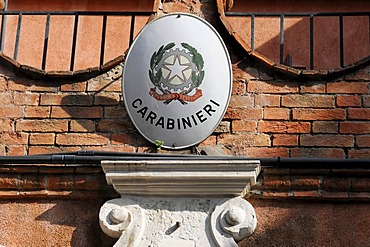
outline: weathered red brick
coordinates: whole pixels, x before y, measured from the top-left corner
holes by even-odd
[[[229,107],[235,108],[239,108],[250,107],[254,105],[254,99],[252,96],[246,95],[233,95],[230,100]]]
[[[7,90],[7,86],[8,82],[7,84],[7,79],[3,77],[1,77],[0,80],[0,92],[6,91]]]
[[[99,92],[103,91],[108,92],[120,92],[122,91],[121,80],[117,80],[112,82],[113,81],[109,78],[103,79],[102,77],[104,76],[99,76],[99,77],[92,79],[88,80],[87,91],[90,92],[99,91]]]
[[[12,127],[13,121],[9,119],[0,119],[0,132],[4,132],[11,131],[12,129]]]
[[[309,133],[310,131],[310,123],[306,122],[302,122],[274,121],[260,121],[258,124],[258,129],[260,132],[267,133]]]
[[[18,189],[18,175],[12,174],[0,174],[0,189]]]
[[[324,199],[337,200],[347,200],[349,197],[349,193],[347,192],[341,192],[325,191],[321,191],[320,193],[320,197]]]
[[[299,157],[318,158],[345,158],[345,154],[343,149],[339,148],[292,148],[291,151],[291,157]]]
[[[226,112],[224,116],[224,119],[230,120],[237,119],[241,119],[245,120],[250,119],[262,119],[263,113],[263,112],[262,108],[248,108],[238,109],[229,107]]]
[[[17,105],[26,105],[35,106],[39,104],[39,102],[40,94],[36,93],[24,92],[14,92],[14,104]]]
[[[188,12],[190,11],[189,7],[185,4],[180,2],[170,2],[163,4],[163,11],[164,13],[177,12]]]
[[[127,119],[123,120],[100,120],[97,126],[97,131],[104,132],[115,132],[120,131],[118,132],[126,131],[132,129],[134,129],[134,124],[133,126],[132,122]]]
[[[19,106],[6,106],[2,105],[4,106],[0,106],[0,117],[3,118],[18,118],[23,116],[23,108]]]
[[[370,149],[370,136],[366,135],[367,136],[356,136],[356,147],[369,147]]]
[[[350,199],[359,200],[364,200],[368,201],[370,198],[370,192],[349,192],[349,197]]]
[[[308,190],[319,189],[320,182],[320,178],[302,177],[293,177],[293,181],[292,188],[294,190]]]
[[[17,77],[17,82],[10,80],[8,82],[8,89],[12,90],[13,91],[17,91],[26,92],[24,91],[33,92],[58,92],[59,82],[55,81],[47,81],[41,82],[43,81],[38,81],[38,83],[34,83],[34,81],[25,78],[23,79],[19,77]]]
[[[101,179],[100,175],[93,175],[87,174],[85,175],[76,175],[75,178],[75,189],[85,189],[89,190],[100,189],[101,185]]]
[[[235,95],[242,95],[246,93],[246,85],[245,80],[235,80],[233,81],[232,94]]]
[[[29,144],[34,145],[52,145],[54,144],[55,134],[53,133],[31,133],[29,139]]]
[[[60,174],[56,175],[48,175],[48,190],[72,190],[74,186],[74,175],[71,174],[67,175]]]
[[[142,140],[137,140],[134,145],[124,144],[111,145],[103,146],[85,146],[85,149],[97,151],[101,151],[118,152],[124,152],[131,153],[136,152],[137,146],[141,141]],[[151,146],[151,144],[142,137],[141,139],[144,141],[142,142],[146,141],[145,144],[147,146]],[[149,148],[147,147],[144,149],[148,150]]]
[[[369,82],[328,82],[327,85],[327,93],[334,93],[353,94],[368,94],[369,92]]]
[[[346,117],[346,110],[342,109],[293,109],[292,116],[293,116],[293,120],[344,120]]]
[[[267,158],[284,157],[288,157],[289,155],[289,151],[287,148],[277,147],[271,147],[273,148],[265,147],[249,147],[239,146],[234,148],[235,151],[237,155],[242,155],[251,158]]]
[[[263,188],[267,190],[286,190],[290,189],[291,185],[292,185],[291,180],[292,179],[288,176],[276,176],[268,175],[270,176],[265,176],[263,182]]]
[[[59,107],[55,106],[57,107],[52,107],[51,117],[54,118],[102,118],[103,116],[103,108],[98,106],[94,107],[68,107],[70,106],[63,107]]]
[[[360,96],[350,95],[338,95],[336,98],[336,102],[337,106],[342,107],[360,107],[361,105],[361,98]]]
[[[122,106],[115,106],[111,107],[105,107],[104,110],[104,118],[122,119],[127,117],[128,115],[126,108],[125,108]]]
[[[318,198],[320,196],[319,191],[294,191],[293,194],[294,197],[303,199],[304,198]]]
[[[369,134],[370,132],[370,122],[341,122],[339,125],[339,133],[344,134]]]
[[[274,134],[272,138],[272,139],[273,146],[297,146],[298,144],[298,135],[294,134]]]
[[[83,82],[66,83],[61,85],[61,91],[72,92],[85,92],[87,88],[87,82],[85,81],[81,81]]]
[[[283,95],[282,98],[282,106],[289,107],[302,107],[321,108],[334,108],[335,104],[335,100],[334,96],[324,95],[314,95],[308,94],[306,95]]]
[[[338,122],[328,121],[315,121],[314,123],[313,121],[312,129],[313,133],[338,133],[339,125],[339,123]]]
[[[11,104],[12,102],[13,97],[11,93],[9,92],[1,92],[0,95],[0,106],[7,105]]]
[[[42,120],[20,120],[16,121],[16,131],[35,132],[64,132],[68,130],[68,121],[66,120],[45,119],[44,119]]]
[[[365,95],[367,96],[363,96],[363,106],[366,107],[370,107],[370,95]]]
[[[40,100],[40,105],[54,105],[61,106],[59,105],[74,106],[91,106],[93,103],[93,99],[92,95],[82,94],[75,95],[67,94],[42,94]]]
[[[82,119],[78,120],[71,120],[70,125],[70,131],[73,132],[94,132],[95,130],[95,122],[92,120],[87,120]]]
[[[247,90],[248,92],[259,93],[270,93],[274,94],[285,93],[297,93],[298,91],[298,84],[294,83],[290,83],[290,84],[286,82],[274,82],[254,81],[249,81],[247,85]]]
[[[198,145],[200,146],[215,146],[217,144],[217,140],[216,136],[212,135],[208,137],[203,141]]]
[[[355,150],[357,149],[353,150],[352,149],[348,151],[348,156],[349,158],[358,159],[370,159],[370,149],[363,149]]]
[[[231,125],[229,121],[221,121],[214,131],[215,134],[226,133],[230,133],[231,131],[230,125]]]
[[[266,198],[286,198],[291,196],[291,193],[289,192],[284,192],[268,191],[263,191],[263,197]]]
[[[218,137],[217,142],[218,140],[218,144],[230,145],[235,147],[236,146],[246,146],[250,147],[252,146],[256,147],[261,146],[269,146],[271,145],[270,136],[265,134],[264,134],[245,133],[247,134],[238,135],[232,134],[222,134]]]
[[[348,177],[324,177],[321,185],[321,189],[328,191],[349,191],[350,187],[350,182]]]
[[[19,179],[19,188],[20,190],[39,189],[43,189],[47,188],[47,178],[46,176],[35,173],[36,174],[22,174]]]
[[[328,134],[324,135],[301,135],[300,138],[300,145],[304,147],[305,146],[320,147],[353,147],[354,145],[354,137],[350,135],[335,135]]]
[[[364,191],[369,192],[370,190],[370,178],[367,178],[362,177],[358,178],[351,178],[351,191]]]
[[[263,111],[264,116],[263,117],[264,119],[273,120],[289,120],[290,116],[290,109],[284,108],[264,108],[264,113]]]
[[[13,144],[27,144],[28,142],[28,135],[27,133],[15,132],[7,132],[5,133],[0,133],[0,139],[1,143],[6,145]]]
[[[100,93],[94,96],[94,105],[112,106],[119,105],[121,96],[120,97],[120,93],[110,92],[112,93]]]
[[[73,151],[77,151],[81,149],[80,147],[76,146],[63,147],[49,146],[29,146],[28,150],[28,154],[30,155],[39,154],[46,154],[62,152]]]
[[[109,143],[109,139],[108,136],[95,134],[91,133],[66,133],[64,134],[57,134],[56,139],[56,144],[61,145],[69,146],[84,145],[105,145]]]
[[[9,156],[21,156],[26,155],[27,151],[27,146],[25,145],[7,145],[6,150],[6,154]]]
[[[27,118],[49,118],[50,116],[50,111],[51,111],[50,107],[36,106],[26,106],[24,110],[24,116]]]
[[[313,82],[309,83],[305,83],[305,84],[300,86],[300,93],[325,93],[325,83],[321,82]]]
[[[252,132],[256,131],[257,125],[257,121],[253,120],[233,120],[231,124],[231,129],[232,133],[245,132]]]
[[[349,108],[348,111],[348,119],[353,120],[351,119],[360,120],[370,120],[370,108]]]
[[[260,94],[259,94],[257,95],[255,95],[255,105],[258,106],[264,106],[275,107],[279,107],[280,105],[280,100],[281,96],[279,95]]]

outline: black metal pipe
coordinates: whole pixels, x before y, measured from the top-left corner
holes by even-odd
[[[106,160],[113,160],[117,161],[121,160],[132,161],[161,160],[177,160],[181,159],[194,160],[247,160],[259,160],[262,166],[297,169],[320,169],[324,168],[337,169],[341,168],[348,169],[356,169],[361,168],[366,169],[370,169],[370,159],[350,159],[328,158],[255,158],[224,156],[189,155],[171,154],[143,153],[129,153],[111,152],[89,151],[80,151],[76,152],[72,152],[52,154],[46,154],[22,156],[0,156],[0,164],[5,164],[9,165],[14,164],[73,164],[100,165],[101,161]]]

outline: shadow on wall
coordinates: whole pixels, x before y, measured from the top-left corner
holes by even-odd
[[[329,202],[318,202],[314,203],[306,201],[298,201],[256,200],[250,200],[256,211],[258,223],[256,230],[250,237],[239,242],[238,247],[255,246],[303,246],[307,247],[320,246],[368,246],[370,239],[368,232],[368,226],[370,223],[370,216],[368,213],[369,203]]]
[[[105,235],[100,228],[98,216],[100,208],[104,202],[100,199],[94,200],[90,199],[64,200],[47,200],[42,199],[35,201],[28,201],[4,202],[0,203],[0,208],[2,208],[1,225],[2,233],[0,237],[0,244],[7,246],[61,246],[84,247],[104,247],[113,246],[116,240]]]
[[[33,109],[32,114],[27,112],[17,116],[14,122],[32,124],[32,126],[17,125],[17,132],[44,133],[53,132],[56,136],[52,143],[32,145],[43,153],[48,152],[71,151],[83,148],[88,149],[98,149],[102,151],[112,151],[135,152],[137,147],[151,147],[150,143],[139,134],[129,118],[122,100],[121,81],[121,65],[97,77],[69,80],[43,80],[31,79],[21,75],[15,75],[13,71],[1,66],[0,71],[6,79],[6,90],[22,97],[21,102],[9,102],[14,109]],[[42,129],[41,124],[48,124],[47,130]]]
[[[126,144],[131,146],[138,147],[149,144],[137,131],[127,114],[126,109],[122,100],[117,100],[107,96],[100,96],[97,94],[89,94],[87,95],[68,95],[63,97],[61,101],[61,109],[66,114],[64,118],[70,118],[72,123],[69,130],[69,133],[94,133],[100,135],[109,139],[110,144]],[[63,112],[61,112],[61,117],[63,117]],[[73,125],[76,121],[78,125]],[[55,111],[54,114],[58,115]]]

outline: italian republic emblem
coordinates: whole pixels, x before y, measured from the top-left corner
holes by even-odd
[[[177,100],[183,104],[187,104],[189,102],[193,102],[202,97],[202,90],[198,87],[201,85],[205,75],[204,66],[204,62],[201,54],[192,46],[186,43],[181,43],[182,49],[178,48],[172,49],[175,47],[175,43],[173,42],[166,45],[162,45],[158,50],[153,53],[150,62],[149,77],[154,86],[149,93],[152,97],[159,101],[163,101],[164,104],[168,104],[175,100]]]

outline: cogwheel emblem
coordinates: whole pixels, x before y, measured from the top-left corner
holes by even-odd
[[[202,56],[195,48],[186,43],[181,43],[182,49],[177,48],[173,49],[176,43],[172,42],[165,46],[163,45],[156,51],[153,54],[150,61],[149,77],[155,88],[151,88],[149,94],[156,99],[163,102],[164,104],[168,104],[174,100],[177,100],[183,104],[187,104],[189,102],[193,102],[202,96],[202,92],[199,88],[205,76],[204,63]],[[189,95],[194,90],[195,88],[195,93]]]

